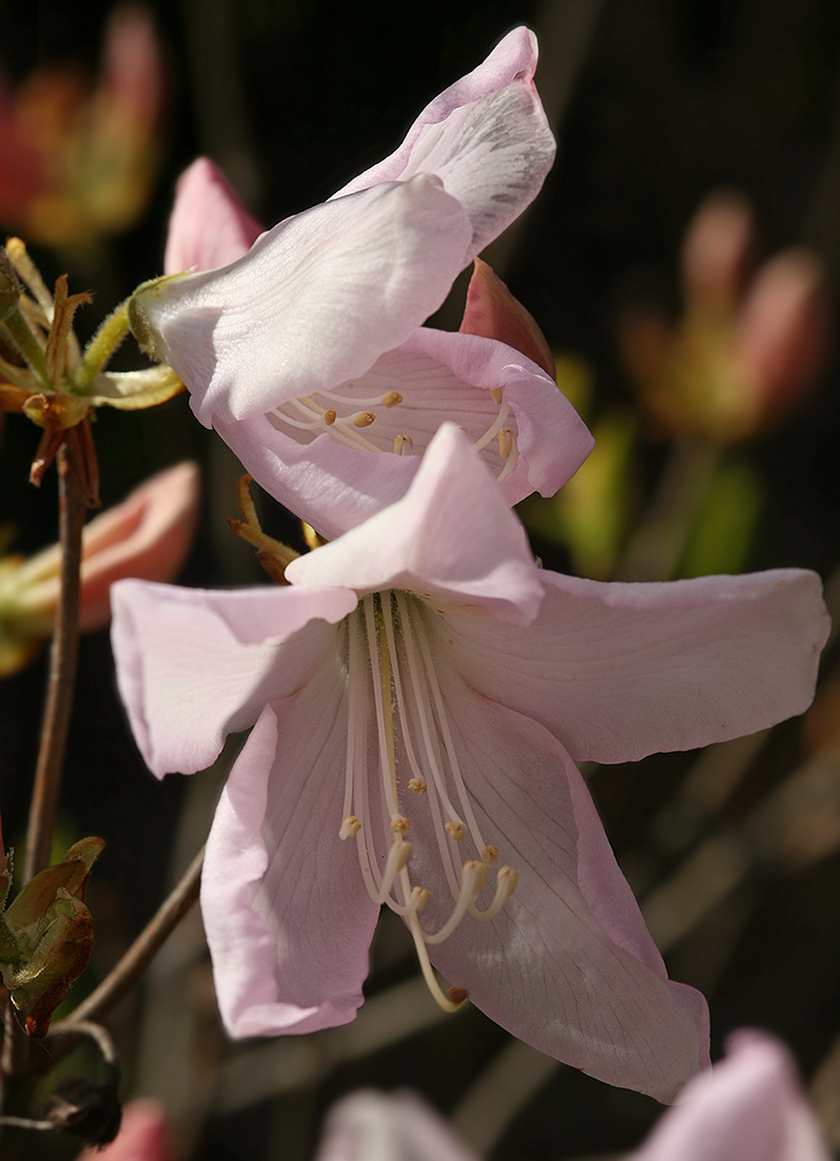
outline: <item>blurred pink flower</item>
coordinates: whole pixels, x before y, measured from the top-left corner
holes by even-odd
[[[817,1123],[799,1088],[793,1063],[784,1047],[767,1035],[742,1030],[728,1038],[727,1059],[690,1081],[681,1094],[677,1105],[663,1116],[646,1142],[628,1161],[816,1161],[830,1161],[830,1153],[820,1135]]]
[[[133,224],[145,209],[159,163],[161,124],[165,94],[162,55],[148,10],[126,3],[114,9],[106,26],[102,68],[95,85],[81,70],[71,66],[37,68],[14,93],[0,80],[0,139],[4,160],[0,184],[0,222],[24,234],[30,242],[77,249]]]
[[[793,570],[657,584],[597,584],[537,568],[522,528],[462,432],[448,423],[436,434],[405,497],[355,529],[286,566],[287,587],[225,593],[125,582],[115,586],[113,637],[119,687],[140,750],[155,775],[202,770],[215,760],[228,733],[254,727],[227,781],[209,839],[202,884],[202,906],[223,1020],[235,1037],[306,1031],[349,1022],[361,1003],[370,942],[381,902],[405,918],[432,993],[447,1007],[429,960],[493,1020],[534,1046],[601,1079],[669,1098],[707,1059],[707,1011],[700,993],[670,980],[617,865],[574,759],[612,762],[637,759],[655,750],[691,748],[768,726],[808,706],[828,623],[816,575]],[[495,889],[484,880],[498,861]]]
[[[156,475],[134,490],[122,503],[95,517],[83,530],[80,605],[80,627],[86,631],[102,627],[110,621],[110,587],[117,580],[132,576],[161,581],[176,578],[190,550],[198,517],[199,497],[199,473],[195,463],[185,462]],[[51,633],[59,594],[60,550],[57,544],[28,559],[0,557],[0,676],[18,669]]]
[[[477,1161],[476,1155],[457,1139],[442,1117],[412,1092],[381,1093],[366,1089],[351,1094],[337,1103],[328,1113],[315,1161]]]
[[[84,1150],[77,1161],[175,1161],[175,1152],[172,1145],[164,1109],[157,1102],[149,1100],[136,1100],[125,1107],[120,1131],[115,1140],[103,1149],[90,1147]]]
[[[330,539],[401,496],[419,467],[420,457],[443,420],[462,425],[500,481],[510,504],[535,490],[553,495],[592,450],[591,436],[530,348],[515,349],[503,333],[451,334],[419,326],[445,298],[456,275],[532,201],[553,161],[555,146],[532,80],[538,54],[534,35],[521,27],[508,35],[482,65],[441,94],[422,112],[398,150],[323,204],[283,222],[255,241],[260,230],[207,160],[196,162],[179,182],[166,253],[167,274],[192,265],[205,272],[164,280],[138,292],[132,305],[137,336],[185,379],[198,419],[217,430],[261,486]]]

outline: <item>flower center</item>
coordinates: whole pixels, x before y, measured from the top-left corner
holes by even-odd
[[[348,382],[339,389],[319,391],[311,395],[287,401],[268,414],[267,418],[278,429],[301,443],[307,443],[321,434],[327,434],[337,442],[349,447],[374,453],[387,452],[422,455],[440,423],[448,417],[460,425],[501,481],[515,469],[518,458],[516,422],[501,387],[471,393],[468,408],[460,397],[450,411],[442,407],[440,416],[431,415],[426,405],[412,404],[410,389],[405,396],[391,388],[368,394],[363,383]]]
[[[498,849],[484,840],[468,796],[435,667],[432,647],[419,600],[402,592],[388,591],[365,596],[348,622],[349,686],[349,717],[344,812],[339,838],[356,840],[362,876],[373,902],[384,903],[404,918],[412,934],[426,982],[435,1000],[446,1010],[454,1010],[467,996],[459,987],[444,996],[429,962],[428,946],[439,944],[453,934],[467,914],[481,922],[494,918],[516,886],[517,872],[507,865],[497,869],[495,895],[486,907],[477,906],[490,869],[498,862]],[[430,891],[412,875],[412,820],[427,836],[431,830],[451,897],[450,916],[434,931],[422,928],[418,915],[430,900]],[[368,738],[368,721],[376,719],[376,740]],[[369,772],[378,768],[378,785],[369,783]]]

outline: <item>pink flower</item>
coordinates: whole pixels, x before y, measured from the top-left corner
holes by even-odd
[[[106,626],[110,619],[110,587],[117,580],[133,576],[162,581],[177,577],[191,547],[199,509],[199,473],[195,463],[185,462],[155,475],[133,491],[122,503],[95,517],[83,530],[80,601],[80,627],[85,632]],[[29,559],[0,558],[0,675],[7,675],[21,668],[52,632],[60,585],[60,546],[53,545]]]
[[[741,1031],[728,1038],[726,1060],[689,1082],[681,1094],[678,1105],[665,1114],[641,1149],[632,1155],[632,1161],[744,1161],[829,1161],[830,1155],[797,1082],[793,1064],[785,1049],[770,1037],[757,1032]]]
[[[193,409],[204,424],[214,427],[264,488],[330,539],[403,495],[434,432],[446,418],[463,426],[498,478],[511,504],[536,489],[553,495],[592,450],[591,437],[548,373],[498,336],[449,334],[419,326],[442,302],[458,272],[532,201],[554,159],[554,143],[532,81],[538,52],[534,35],[522,27],[508,35],[481,66],[445,91],[422,112],[398,150],[325,203],[283,222],[254,242],[259,229],[207,160],[196,162],[179,183],[166,254],[167,273],[192,264],[205,271],[223,261],[231,265],[150,284],[133,298],[133,326],[142,344],[177,371],[190,389]]]
[[[361,1003],[369,946],[382,901],[405,918],[432,993],[447,1007],[429,960],[496,1022],[543,1051],[606,1080],[667,1098],[707,1060],[706,1002],[692,989],[670,981],[615,860],[573,758],[620,762],[661,749],[689,748],[765,727],[809,705],[827,620],[816,575],[793,570],[657,584],[598,584],[543,571],[534,562],[523,529],[461,432],[446,424],[434,438],[405,497],[341,538],[287,565],[288,587],[225,592],[182,589],[128,581],[115,586],[113,639],[119,686],[140,751],[155,775],[202,770],[215,760],[228,733],[254,727],[228,779],[208,841],[201,899],[223,1020],[233,1036],[304,1032],[351,1021]]]
[[[77,1161],[175,1161],[175,1153],[171,1142],[164,1110],[158,1103],[150,1100],[139,1100],[131,1103],[125,1109],[119,1134],[113,1142],[103,1149],[89,1148],[84,1150]]]
[[[447,1161],[477,1161],[475,1154],[457,1139],[441,1117],[411,1092],[382,1093],[362,1090],[354,1093],[338,1102],[329,1112],[315,1161]]]

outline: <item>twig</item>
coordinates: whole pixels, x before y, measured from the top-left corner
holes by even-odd
[[[70,1017],[55,1026],[55,1033],[69,1035],[83,1021],[100,1020],[111,1011],[142,974],[160,948],[198,899],[204,852],[203,847],[176,886],[147,926],[125,953],[103,982],[73,1012]]]
[[[53,831],[74,688],[78,650],[81,542],[85,511],[85,499],[82,467],[74,453],[75,442],[64,440],[57,454],[60,508],[61,587],[51,654],[48,686],[27,836],[23,881],[27,882],[49,865]]]

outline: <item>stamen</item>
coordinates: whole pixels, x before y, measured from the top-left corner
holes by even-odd
[[[489,388],[489,393],[493,402],[499,406],[502,402],[504,388]]]
[[[413,440],[408,436],[402,434],[395,437],[394,444],[394,452],[399,455],[402,455],[405,448],[410,452],[413,448]]]
[[[490,920],[497,915],[515,889],[518,881],[518,873],[515,869],[508,866],[502,866],[497,873],[497,880],[496,891],[493,901],[487,909],[483,910],[470,906],[470,912],[475,918],[481,920]]]
[[[328,408],[324,413],[323,418],[325,424],[329,426],[333,425],[336,421],[337,417],[336,411],[332,408]]]
[[[416,950],[425,982],[433,998],[444,1012],[450,1013],[456,1011],[466,997],[460,994],[467,990],[454,988],[450,989],[450,996],[455,992],[458,998],[450,998],[444,995],[437,981],[430,963],[423,933],[415,913],[408,916],[408,923],[415,945]]]
[[[392,819],[390,825],[392,832],[399,835],[404,835],[408,833],[410,829],[410,823],[407,817],[401,816],[397,816]]]
[[[454,932],[482,889],[486,881],[487,869],[486,865],[476,860],[471,860],[464,863],[461,869],[461,892],[449,919],[438,931],[432,934],[422,932],[423,938],[426,943],[436,945],[443,942]]]
[[[504,425],[506,419],[510,412],[510,406],[506,400],[502,400],[499,412],[494,423],[490,426],[482,437],[473,444],[474,448],[480,451],[495,438]]]
[[[423,778],[412,777],[407,784],[409,789],[418,794],[423,794],[427,793],[428,787],[427,783]]]
[[[385,393],[381,398],[381,403],[387,408],[391,408],[399,404],[403,401],[403,396],[394,390],[392,390]]]
[[[425,888],[416,885],[412,890],[408,906],[412,910],[418,912],[422,911],[427,904],[431,896],[429,891]]]
[[[461,822],[448,821],[445,825],[445,829],[454,840],[459,841],[463,839],[467,832],[466,826]]]
[[[358,818],[354,815],[348,815],[343,822],[339,832],[339,838],[343,841],[350,837],[355,837],[361,829],[362,824]]]
[[[352,421],[355,427],[362,428],[369,426],[375,421],[375,413],[371,412],[360,412],[354,416]]]
[[[405,867],[412,852],[412,844],[397,838],[389,850],[383,875],[380,890],[374,901],[381,904],[387,902],[392,888],[397,877]]]
[[[498,849],[493,845],[489,845],[483,849],[481,853],[482,860],[489,866],[494,866],[498,858]]]
[[[500,456],[504,459],[507,459],[511,452],[513,444],[512,438],[513,434],[512,430],[508,428],[504,428],[499,431],[497,436]]]

